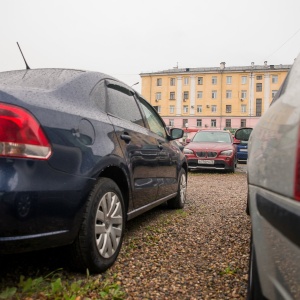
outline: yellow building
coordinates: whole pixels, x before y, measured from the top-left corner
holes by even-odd
[[[141,94],[154,106],[155,106],[167,125],[186,129],[188,131],[193,129],[210,128],[228,128],[251,127],[255,126],[259,118],[268,108],[275,94],[278,91],[292,65],[268,65],[266,61],[263,65],[256,65],[252,62],[250,66],[226,67],[225,62],[221,62],[220,67],[202,68],[187,68],[183,69],[175,68],[168,70],[149,73],[141,73],[142,85]]]

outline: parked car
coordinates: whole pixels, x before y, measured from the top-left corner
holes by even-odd
[[[236,144],[237,156],[237,161],[240,162],[246,162],[248,158],[248,141],[253,128],[247,127],[249,128],[244,127],[244,128],[237,129],[234,135],[234,143]]]
[[[248,299],[300,299],[300,236],[299,232],[300,224],[300,98],[300,56],[298,56],[294,63],[281,88],[277,93],[271,105],[263,115],[253,130],[249,139],[248,176],[248,207],[251,219],[252,227],[251,251],[250,260],[248,290]]]
[[[188,170],[204,169],[227,170],[234,172],[237,164],[236,149],[233,143],[233,138],[230,132],[222,130],[199,130],[194,136],[188,145],[186,145],[183,152],[186,156],[188,163]]]
[[[174,128],[168,132],[163,121],[150,104],[139,94],[131,88],[110,76],[100,73],[77,70],[57,69],[39,69],[4,72],[0,73],[0,253],[20,252],[65,245],[70,245],[70,256],[75,266],[84,271],[88,268],[92,272],[102,272],[114,263],[119,253],[124,232],[125,222],[166,201],[171,208],[183,208],[186,196],[187,180],[187,161],[182,152],[172,144],[174,140],[183,137],[183,130]]]

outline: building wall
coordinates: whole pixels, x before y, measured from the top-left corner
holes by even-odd
[[[175,127],[186,128],[238,128],[243,126],[254,127],[263,113],[267,110],[272,100],[274,94],[280,87],[286,76],[291,65],[268,66],[266,63],[262,66],[253,65],[244,67],[225,67],[225,63],[221,63],[219,68],[212,68],[174,69],[152,73],[141,73],[142,87],[141,94],[154,106],[156,106],[160,114],[167,124]]]

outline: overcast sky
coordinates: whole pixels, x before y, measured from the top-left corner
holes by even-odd
[[[300,50],[300,0],[147,0],[0,0],[0,71],[26,68],[16,43],[19,42],[28,64],[32,68],[73,68],[104,72],[117,78],[130,85],[141,81],[139,74],[143,72],[152,72],[170,69],[178,65],[179,68],[208,67],[218,67],[223,60],[227,66],[248,66],[253,62],[261,65],[266,61],[270,64],[292,64]],[[140,83],[134,87],[140,92]]]

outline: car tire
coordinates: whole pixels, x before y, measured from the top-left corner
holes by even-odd
[[[88,199],[79,233],[77,238],[73,244],[71,250],[71,256],[76,268],[86,272],[87,268],[92,273],[99,273],[103,272],[113,265],[116,260],[120,250],[123,238],[125,225],[125,208],[122,193],[115,182],[108,178],[100,178],[97,182]]]
[[[251,236],[250,249],[250,253],[249,266],[248,277],[247,296],[247,300],[262,300],[266,299],[263,295],[262,293],[257,266],[255,250],[252,239],[252,237]]]
[[[178,209],[182,209],[184,206],[186,200],[187,184],[187,180],[186,171],[182,168],[179,174],[178,179],[178,191],[176,197],[173,198],[169,200],[168,201],[167,203],[169,208]]]

